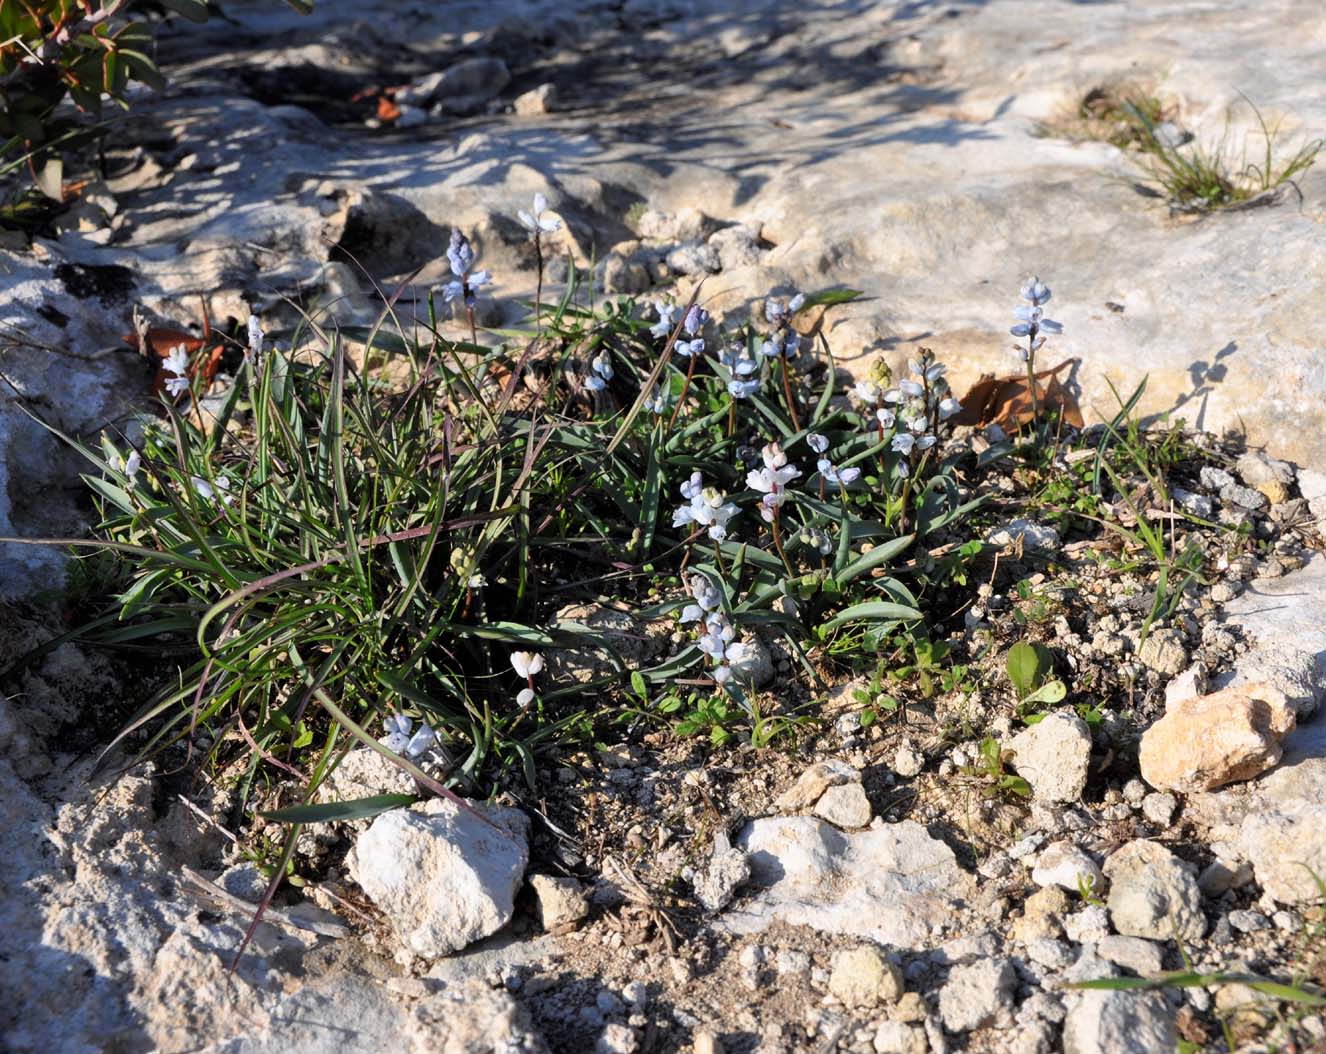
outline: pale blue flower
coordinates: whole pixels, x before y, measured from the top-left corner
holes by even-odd
[[[821,458],[817,463],[817,468],[821,476],[828,482],[842,488],[849,485],[861,476],[861,468],[853,466],[841,469],[836,468],[828,458]]]
[[[692,305],[687,312],[682,326],[690,337],[697,337],[710,318],[709,313],[698,305]]]
[[[662,301],[655,301],[652,306],[658,316],[658,320],[650,329],[651,336],[657,339],[665,338],[670,334],[676,323],[676,317],[680,310],[680,306],[668,304]]]
[[[533,197],[533,206],[532,211],[518,210],[518,218],[522,225],[533,234],[552,233],[560,230],[562,225],[560,221],[554,217],[545,217],[543,214],[547,207],[547,198],[541,193],[536,193]]]
[[[1020,292],[1022,298],[1037,306],[1044,305],[1051,297],[1051,290],[1037,276],[1033,276],[1022,288]]]
[[[456,228],[451,231],[447,255],[452,273],[457,277],[463,279],[472,268],[475,258],[473,250],[466,236]]]
[[[654,414],[661,416],[666,410],[669,404],[669,391],[662,386],[656,384],[651,391],[645,402],[645,407]]]
[[[607,381],[613,377],[614,371],[608,352],[604,350],[599,353],[591,363],[592,372],[585,381],[585,387],[592,391],[601,391],[605,389]]]
[[[807,443],[816,454],[823,454],[828,450],[829,444],[828,438],[819,433],[809,433],[806,437]]]

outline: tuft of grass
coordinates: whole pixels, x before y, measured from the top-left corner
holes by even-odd
[[[1129,101],[1124,107],[1139,133],[1142,158],[1138,163],[1146,183],[1159,189],[1175,212],[1205,212],[1271,201],[1285,186],[1290,186],[1311,168],[1326,142],[1320,138],[1304,141],[1286,156],[1279,124],[1268,125],[1260,110],[1244,96],[1245,101],[1253,111],[1262,140],[1259,160],[1249,160],[1248,144],[1245,140],[1236,161],[1228,144],[1228,129],[1215,145],[1205,145],[1197,138],[1186,145],[1162,134],[1153,114],[1142,106]]]

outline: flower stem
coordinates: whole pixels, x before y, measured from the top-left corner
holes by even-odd
[[[785,552],[781,537],[779,524],[780,516],[780,508],[775,505],[771,524],[772,534],[776,549],[790,577],[795,577],[795,572]]]
[[[472,343],[477,346],[477,332],[475,314],[473,306],[469,304],[467,298],[466,306],[466,310],[471,332]]]
[[[540,235],[537,230],[534,235],[534,243],[537,271],[535,308],[536,318],[536,330],[540,336],[542,332],[541,294],[543,279],[543,258]]]
[[[681,392],[668,423],[668,431],[674,425],[684,403],[692,381],[696,363],[697,356],[691,355],[689,359],[689,364]]]
[[[1034,342],[1037,330],[1033,327],[1028,338],[1027,363],[1027,373],[1032,413],[1032,427],[1034,432],[1036,428],[1039,415],[1039,410],[1035,376],[1034,358],[1035,354],[1034,347]]]
[[[800,430],[799,420],[790,384],[789,366],[785,348],[779,352],[782,370],[782,378],[786,402],[795,432]]]
[[[727,423],[727,437],[730,438],[734,435],[735,427],[736,399],[730,399],[729,406],[729,411]]]

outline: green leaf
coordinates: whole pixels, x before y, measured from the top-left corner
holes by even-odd
[[[1006,658],[1006,672],[1020,700],[1025,701],[1042,683],[1053,667],[1053,659],[1049,650],[1042,645],[1020,640],[1011,647]]]
[[[1021,699],[1023,705],[1038,704],[1054,705],[1062,701],[1066,696],[1067,690],[1063,681],[1057,679],[1047,682]]]
[[[209,14],[207,3],[203,0],[161,0],[162,5],[168,9],[195,23],[202,23],[207,21]]]
[[[862,296],[862,291],[849,288],[841,288],[827,290],[807,296],[804,307],[819,306],[817,305],[830,306],[848,303]]]
[[[849,606],[821,626],[821,630],[827,632],[853,621],[906,620],[916,620],[922,617],[920,612],[914,608],[890,601],[871,601]]]
[[[909,547],[915,541],[915,535],[908,534],[873,548],[868,552],[850,563],[837,574],[838,581],[845,584],[879,566],[885,563]]]
[[[1326,996],[1298,987],[1264,979],[1256,975],[1233,973],[1214,973],[1204,974],[1193,971],[1177,971],[1149,979],[1125,977],[1106,978],[1070,983],[1064,987],[1076,989],[1115,990],[1150,990],[1170,988],[1213,987],[1239,983],[1273,998],[1316,1007],[1326,1006]]]
[[[258,812],[263,818],[280,822],[308,824],[365,819],[398,808],[410,805],[419,799],[417,795],[395,793],[379,795],[339,802],[300,805],[276,810]]]

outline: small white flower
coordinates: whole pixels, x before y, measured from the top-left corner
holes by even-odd
[[[141,454],[135,449],[131,449],[127,458],[122,458],[117,454],[113,455],[112,467],[125,476],[128,482],[132,483],[141,465]]]
[[[646,408],[656,415],[661,416],[666,410],[669,404],[669,392],[660,385],[655,385],[645,402]]]
[[[180,345],[171,350],[167,357],[162,361],[162,367],[166,372],[174,374],[179,377],[188,377],[190,358],[183,345]]]
[[[841,469],[837,469],[828,459],[820,459],[817,464],[818,472],[828,482],[834,484],[840,488],[849,485],[861,476],[861,468],[853,466]]]
[[[881,428],[886,429],[892,428],[896,421],[896,415],[893,411],[883,408],[876,410],[876,418]]]
[[[264,337],[258,314],[251,313],[248,318],[247,329],[247,338],[248,346],[246,355],[252,359],[257,357],[262,353]]]
[[[655,301],[652,306],[658,316],[658,320],[650,329],[651,335],[656,338],[663,338],[667,337],[676,323],[676,317],[680,309],[678,305],[670,305],[661,301]]]
[[[808,444],[815,453],[822,454],[827,451],[829,444],[829,440],[821,434],[815,433],[809,433],[806,438]]]
[[[535,692],[531,689],[526,687],[517,694],[516,700],[519,706],[524,707],[528,706],[535,699]]]
[[[703,338],[697,338],[689,341],[681,340],[676,341],[673,346],[675,353],[684,357],[692,358],[702,354],[705,349],[705,342]]]
[[[758,379],[750,379],[746,380],[732,379],[727,386],[728,393],[731,397],[738,400],[745,400],[759,391],[760,383]]]
[[[561,229],[562,223],[554,217],[544,217],[543,213],[547,208],[547,199],[542,193],[536,193],[533,198],[533,206],[532,211],[518,210],[518,219],[526,229],[535,234],[556,232]]]
[[[476,573],[469,578],[467,582],[467,587],[471,589],[480,589],[486,587],[488,583],[486,579],[482,573]]]
[[[874,405],[880,400],[882,393],[880,386],[872,381],[865,380],[855,383],[851,393],[861,402],[867,405]]]
[[[527,678],[533,677],[542,671],[544,667],[544,660],[541,654],[519,651],[511,653],[510,661],[515,671],[519,676]]]
[[[883,401],[892,404],[897,404],[903,402],[906,397],[903,393],[897,389],[891,389],[883,393]]]
[[[962,408],[961,402],[951,396],[942,400],[938,405],[939,414],[941,420],[945,420],[961,412]]]
[[[907,455],[911,453],[916,442],[916,437],[909,432],[902,432],[894,436],[891,445],[891,449],[895,452]]]
[[[417,758],[427,751],[436,739],[436,734],[427,723],[421,722],[418,730],[414,732],[414,726],[411,719],[403,715],[389,715],[384,721],[385,735],[377,741],[392,752],[412,758]]]
[[[683,624],[695,621],[703,622],[707,621],[711,613],[716,611],[721,604],[722,596],[720,591],[709,579],[702,575],[696,575],[691,578],[690,586],[691,594],[696,602],[683,608],[680,619]]]
[[[906,379],[899,381],[899,388],[903,395],[914,398],[921,396],[924,392],[923,385],[913,380]]]
[[[682,497],[688,500],[693,500],[701,494],[704,488],[702,478],[702,474],[698,471],[694,471],[686,482],[681,485],[680,490]]]
[[[216,495],[211,485],[205,480],[200,477],[195,476],[191,478],[191,482],[197,494],[205,500],[213,500]]]

